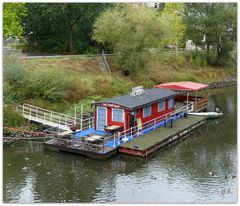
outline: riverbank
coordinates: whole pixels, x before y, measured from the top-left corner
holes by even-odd
[[[8,138],[16,140],[35,140],[48,138],[52,138],[57,136],[58,132],[56,129],[51,129],[49,130],[41,126],[34,130],[27,130],[25,129],[26,125],[29,125],[29,121],[25,123],[27,124],[22,127],[14,128],[7,127],[3,127],[3,133],[5,138]],[[220,88],[235,86],[237,85],[237,79],[225,79],[225,80],[217,82],[214,82],[210,83],[208,88],[204,90],[209,90],[213,89]],[[31,124],[34,124],[32,121]]]
[[[154,85],[166,82],[179,81],[191,81],[209,84],[211,88],[215,88],[237,84],[236,75],[238,70],[233,66],[217,68],[209,66],[197,66],[190,62],[190,53],[180,53],[182,63],[176,66],[173,53],[166,53],[154,56],[147,66],[135,75],[131,76],[123,74],[117,65],[113,55],[107,56],[108,63],[111,69],[111,75],[102,72],[98,56],[83,57],[85,56],[41,58],[34,59],[21,57],[16,57],[14,59],[16,66],[20,66],[19,71],[21,75],[22,86],[11,87],[9,82],[4,81],[4,98],[9,99],[19,104],[26,103],[69,115],[73,115],[76,106],[78,116],[82,105],[84,109],[84,113],[92,112],[91,105],[93,101],[99,101],[103,99],[128,93],[133,86],[142,85],[146,88],[152,88]],[[11,67],[13,59],[10,55],[8,58],[4,59],[4,66]],[[12,127],[11,122],[11,115],[7,115],[10,119],[5,126]],[[23,127],[30,124],[25,120]],[[4,107],[4,120],[6,112]],[[20,72],[24,68],[24,72]],[[7,112],[10,114],[13,112]]]

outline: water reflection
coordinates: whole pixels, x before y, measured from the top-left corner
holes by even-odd
[[[4,202],[23,202],[27,203],[32,202],[158,202],[162,203],[179,202],[196,202],[200,203],[205,202],[235,202],[237,198],[237,178],[232,178],[237,172],[237,134],[236,127],[237,123],[236,92],[235,88],[210,91],[210,103],[214,108],[215,105],[224,111],[224,117],[218,120],[211,121],[200,130],[190,136],[190,137],[178,144],[157,152],[152,156],[146,159],[123,155],[119,155],[112,159],[105,161],[94,160],[79,156],[66,153],[57,153],[44,151],[40,142],[18,142],[12,147],[4,149],[3,176],[4,174]],[[210,175],[209,172],[215,172],[214,176]]]

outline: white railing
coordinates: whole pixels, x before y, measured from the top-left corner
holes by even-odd
[[[80,125],[80,130],[83,130],[94,126],[94,117],[86,118],[87,119],[76,118],[72,116],[56,112],[38,107],[32,105],[26,104],[22,104],[24,105],[16,105],[16,110],[22,113],[24,117],[30,120],[34,120],[37,121],[41,123],[49,124],[51,127],[54,123],[57,127],[65,129],[69,129],[73,124],[77,124]]]
[[[131,140],[143,134],[142,131],[146,132],[148,129],[151,130],[156,130],[159,126],[157,125],[161,122],[165,121],[164,125],[165,124],[168,123],[169,120],[174,116],[180,114],[180,116],[183,112],[188,113],[190,108],[192,107],[192,104],[189,103],[189,104],[182,107],[172,112],[165,114],[153,119],[146,122],[142,123],[142,127],[141,131],[138,127],[139,126],[131,127],[131,128],[118,133],[111,136],[112,137],[108,137],[109,139],[109,141],[114,141],[114,146],[118,144],[119,144],[121,138],[124,139],[122,138],[131,137],[127,141]]]

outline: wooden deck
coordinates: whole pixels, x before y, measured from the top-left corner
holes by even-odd
[[[121,153],[125,153],[133,155],[142,156],[146,157],[156,150],[167,145],[168,144],[176,140],[181,138],[188,133],[204,124],[206,121],[206,117],[189,116],[188,117],[174,122],[172,128],[168,127],[162,127],[145,135],[137,137],[137,138],[120,146],[119,151]]]
[[[109,158],[115,154],[117,153],[117,148],[107,147],[102,145],[94,144],[90,144],[79,141],[66,140],[62,139],[52,139],[50,140],[45,142],[44,145],[45,149],[57,151],[63,151],[78,154],[90,157],[90,158],[101,159],[105,159]]]

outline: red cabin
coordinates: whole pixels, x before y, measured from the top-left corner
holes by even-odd
[[[132,88],[132,93],[130,94],[120,96],[94,103],[95,109],[95,130],[101,131],[105,131],[107,127],[115,126],[120,129],[120,131],[126,130],[137,125],[137,119],[141,121],[142,124],[148,121],[156,118],[170,112],[174,111],[174,100],[177,94],[176,92],[169,90],[165,89],[161,89],[155,88],[143,90],[143,86]]]

